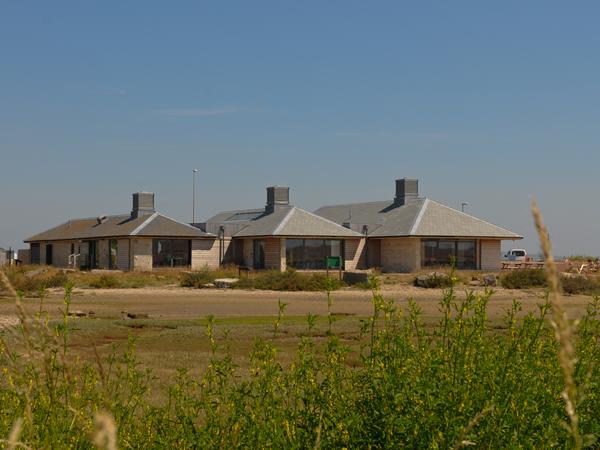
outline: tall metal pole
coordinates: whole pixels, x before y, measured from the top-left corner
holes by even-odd
[[[195,178],[196,174],[198,171],[198,169],[193,169],[193,198],[192,217],[192,224],[196,223],[195,222],[195,203],[196,205],[195,198]]]

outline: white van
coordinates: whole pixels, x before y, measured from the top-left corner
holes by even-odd
[[[511,249],[510,251],[506,253],[505,258],[507,258],[509,262],[510,261],[526,261],[527,259],[527,254],[526,250],[522,249]]]

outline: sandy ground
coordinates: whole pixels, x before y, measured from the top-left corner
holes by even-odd
[[[176,287],[162,288],[76,290],[71,310],[94,311],[97,317],[119,317],[123,311],[148,314],[152,317],[170,319],[200,318],[211,314],[217,317],[256,316],[269,316],[278,314],[278,299],[288,304],[285,312],[286,316],[304,316],[309,313],[320,315],[328,313],[325,294],[312,292],[282,292],[204,289],[200,290]],[[537,305],[543,301],[543,290],[516,291],[497,288],[490,302],[488,312],[490,320],[500,320],[515,299],[522,303],[522,314],[538,311]],[[395,301],[398,305],[405,306],[409,298],[413,298],[423,310],[424,318],[439,316],[438,305],[443,291],[435,289],[423,289],[402,285],[383,289],[384,296]],[[371,295],[369,291],[345,289],[333,293],[333,309],[334,313],[368,317],[372,313]],[[569,317],[576,318],[583,313],[590,298],[585,296],[564,297]],[[12,324],[16,322],[14,301],[4,297],[0,302],[0,326]],[[62,290],[51,290],[49,298],[45,300],[45,309],[53,316],[59,316],[62,306]],[[38,310],[40,300],[32,298],[24,301],[25,308],[32,313]],[[458,289],[458,297],[464,297],[465,291]]]

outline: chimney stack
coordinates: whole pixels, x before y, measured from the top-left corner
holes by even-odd
[[[395,206],[401,206],[406,204],[418,198],[419,193],[418,190],[418,179],[403,178],[396,180],[396,194],[394,202]]]
[[[131,213],[131,217],[134,219],[142,216],[149,215],[153,214],[155,212],[154,203],[154,193],[146,192],[138,192],[133,194],[133,207]]]
[[[270,214],[283,207],[289,206],[289,187],[272,186],[267,188],[267,202],[265,208],[265,213]]]

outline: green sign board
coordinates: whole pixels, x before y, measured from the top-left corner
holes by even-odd
[[[326,257],[326,268],[329,269],[340,269],[341,267],[341,257],[337,256],[328,256],[330,257]]]

